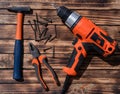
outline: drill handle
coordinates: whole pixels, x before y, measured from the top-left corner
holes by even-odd
[[[85,58],[86,58],[87,54],[86,51],[87,44],[86,44],[79,39],[78,38],[74,46],[74,49],[69,60],[69,62],[67,66],[63,68],[63,71],[67,73],[68,75],[72,76],[76,76],[78,71],[79,71],[80,68],[82,63],[83,63]],[[84,47],[85,45],[86,47]]]

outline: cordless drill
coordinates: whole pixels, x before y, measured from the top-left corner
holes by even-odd
[[[73,11],[63,6],[61,6],[57,8],[57,15],[61,18],[63,23],[69,27],[72,32],[76,37],[76,38],[73,44],[74,44],[74,49],[72,53],[69,61],[66,67],[63,68],[64,72],[68,73],[67,74],[66,80],[65,80],[63,88],[62,93],[63,94],[66,92],[67,86],[70,78],[68,77],[75,76],[76,76],[78,72],[80,69],[81,64],[83,63],[85,58],[86,58],[88,52],[92,49],[93,49],[98,52],[98,53],[104,57],[106,57],[114,53],[115,51],[118,47],[117,42],[110,37],[108,36],[107,32],[106,32],[99,27],[97,26],[90,20],[85,17],[84,17]]]

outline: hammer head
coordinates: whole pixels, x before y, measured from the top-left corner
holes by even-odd
[[[32,9],[29,7],[10,7],[9,6],[8,11],[18,13],[31,13]]]

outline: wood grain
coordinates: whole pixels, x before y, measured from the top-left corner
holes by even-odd
[[[12,0],[7,0],[5,3],[4,0],[2,0],[0,1],[1,5],[1,8],[5,8],[9,6],[15,6],[13,5],[20,6],[30,6],[34,9],[55,9],[49,4],[54,3],[58,5],[64,5],[70,7],[68,8],[81,9],[96,9],[94,8],[101,9],[119,9],[119,4],[120,4],[119,0],[103,0],[105,1],[98,0],[94,1],[96,0],[87,0],[83,1],[85,0],[77,1],[79,0],[74,0],[68,1],[70,0],[62,1],[64,0],[59,0],[55,1],[57,0],[51,0],[49,3],[49,0],[38,0],[40,1],[36,0],[29,0],[31,1],[27,0],[26,1]]]
[[[79,13],[83,16],[85,16],[91,20],[98,25],[119,25],[120,18],[119,14],[120,16],[120,14],[119,10],[113,10],[111,9],[103,11],[104,10],[96,10],[92,9],[94,10],[75,10],[73,11],[78,11],[78,13]],[[36,11],[32,10],[34,11],[33,14],[34,15],[27,14],[25,15],[24,24],[28,24],[28,20],[32,20],[36,18],[35,15],[35,13],[39,13],[37,14],[43,17],[47,17],[52,19],[53,21],[52,25],[53,24],[59,24],[57,25],[62,24],[64,24],[60,21],[62,20],[57,16],[57,14],[56,10],[34,10]],[[12,12],[8,12],[7,10],[2,11],[4,10],[0,10],[2,14],[0,16],[1,19],[0,19],[0,23],[5,24],[16,24],[16,13]],[[5,12],[7,13],[2,13]],[[103,14],[105,15],[100,15]],[[116,16],[117,15],[119,16]]]
[[[67,64],[73,49],[72,40],[73,42],[74,37],[69,29],[63,24],[61,20],[57,15],[56,11],[54,7],[49,4],[54,3],[59,6],[64,5],[69,8],[79,13],[79,14],[88,18],[103,29],[108,32],[109,35],[114,39],[118,41],[118,46],[120,47],[120,10],[120,0],[20,0],[0,0],[0,56],[0,93],[3,94],[60,94],[65,79],[66,73],[62,70]],[[120,52],[116,52],[113,56],[107,58],[103,58],[103,57],[94,52],[89,52],[88,56],[80,68],[80,72],[78,74],[74,79],[67,93],[68,94],[120,94],[120,79],[119,81],[120,75]],[[16,13],[8,12],[7,8],[11,6],[30,6],[33,10],[33,14],[29,14],[25,15],[24,19],[23,36],[24,42],[23,69],[24,81],[20,82],[13,80],[12,75],[13,77],[14,54],[14,48],[16,25],[17,24],[16,17]],[[46,69],[43,64],[42,67],[43,77],[49,87],[50,91],[46,92],[44,90],[39,82],[36,77],[35,71],[33,66],[31,63],[33,58],[29,51],[28,43],[31,42],[38,47],[42,54],[46,55],[51,66],[56,72],[61,83],[59,87],[54,84],[50,74]],[[55,36],[55,27],[56,25],[57,37],[52,41],[44,45],[45,40],[37,42],[34,39],[34,33],[28,22],[28,19],[32,21],[37,18],[35,17],[36,13],[41,16],[45,18],[51,18],[54,23],[49,23],[48,28],[49,29],[47,35]],[[48,47],[52,47],[55,46],[55,52],[53,57],[53,50],[51,49],[45,52],[43,50]]]

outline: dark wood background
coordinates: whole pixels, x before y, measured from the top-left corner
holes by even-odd
[[[68,28],[61,22],[60,18],[56,16],[56,11],[53,7],[48,4],[43,4],[44,2],[47,3],[55,3],[58,5],[63,5],[67,7],[76,11],[82,15],[87,17],[99,26],[109,33],[110,36],[114,39],[118,41],[118,45],[120,45],[120,0],[0,0],[0,93],[3,94],[60,94],[65,78],[66,74],[62,71],[63,66],[67,66],[66,65],[73,50],[72,41],[74,38],[72,34]],[[102,59],[104,58],[100,56],[95,53],[90,53],[85,61],[82,66],[81,69],[80,77],[74,79],[68,91],[68,94],[120,94],[120,52],[116,52],[114,56],[113,56],[109,58]],[[16,13],[9,12],[5,9],[9,6],[30,6],[33,10],[33,14],[31,15],[25,15],[24,24],[24,59],[23,68],[24,78],[24,82],[19,82],[15,81],[12,77],[13,73],[13,65],[14,59],[13,61],[14,54],[13,56],[14,50],[14,41],[16,26]],[[32,57],[29,51],[28,45],[29,41],[35,44],[39,49],[42,53],[47,55],[49,62],[49,63],[54,69],[58,76],[61,83],[60,87],[56,86],[44,66],[42,67],[43,69],[43,76],[50,90],[51,91],[45,92],[44,90],[41,86],[37,79],[35,74],[34,69],[31,63],[32,59]],[[28,25],[28,20],[35,19],[35,13],[43,17],[48,17],[52,19],[53,23],[50,23],[48,27],[49,29],[49,34],[55,35],[54,34],[55,30],[55,26],[56,24],[57,37],[53,41],[49,42],[48,41],[46,45],[44,45],[44,40],[39,42],[35,42],[34,37],[34,33],[29,24]],[[43,49],[51,46],[55,46],[55,54],[53,58],[53,53],[52,49],[47,51],[45,54],[43,51]]]

